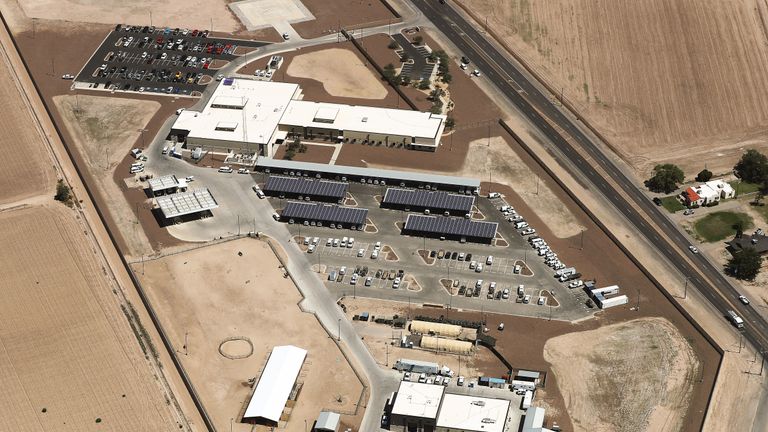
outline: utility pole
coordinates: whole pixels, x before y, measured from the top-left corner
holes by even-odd
[[[185,331],[184,344],[184,346],[183,346],[185,353],[184,351],[185,356],[188,355],[188,331]]]
[[[338,321],[338,331],[337,336],[338,334],[338,339],[339,343],[341,341],[340,332],[340,328],[341,318],[339,318]]]
[[[764,353],[765,352],[761,351],[761,366],[760,370],[759,375],[762,376],[765,360]]]
[[[386,365],[388,368],[388,348],[389,344],[386,342],[385,341],[386,358]]]
[[[151,27],[152,25],[152,13],[150,8],[149,12],[150,26]]]
[[[685,281],[684,290],[684,299],[687,298],[687,291],[688,283],[691,277],[689,276],[690,277],[686,277]]]
[[[581,232],[580,241],[581,245],[580,246],[580,250],[583,250],[584,244],[583,239],[584,241],[584,230],[582,227]]]
[[[237,235],[240,236],[240,217],[241,216],[237,215]]]
[[[738,353],[741,353],[742,347],[742,338],[743,336],[740,332],[739,334],[739,349]]]

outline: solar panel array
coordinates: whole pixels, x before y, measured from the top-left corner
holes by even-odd
[[[404,229],[411,232],[418,232],[438,234],[491,239],[495,237],[499,223],[473,221],[469,219],[455,217],[433,216],[419,215],[409,214]]]
[[[365,209],[326,204],[297,202],[291,201],[286,206],[282,212],[281,216],[285,219],[293,218],[306,220],[321,221],[329,223],[338,223],[358,225],[365,225],[369,209]]]
[[[167,195],[157,198],[156,201],[162,212],[166,218],[171,218],[213,209],[219,206],[211,194],[208,189],[199,189],[190,192]]]
[[[179,186],[179,182],[175,175],[167,175],[156,178],[149,179],[149,186],[152,191],[159,191],[173,188]]]
[[[430,191],[418,189],[410,189],[388,188],[383,199],[383,204],[414,207],[418,207],[433,210],[433,209],[442,211],[446,210],[451,211],[451,210],[469,213],[474,203],[474,196],[463,195],[450,193],[443,191]]]
[[[268,193],[270,192],[282,194],[287,193],[292,194],[327,197],[332,198],[341,199],[345,197],[347,192],[348,184],[344,182],[339,182],[308,179],[295,177],[273,176],[269,176],[263,190]]]

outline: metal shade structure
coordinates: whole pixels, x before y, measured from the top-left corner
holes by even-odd
[[[441,213],[446,212],[456,215],[464,215],[470,212],[475,200],[474,196],[444,192],[445,191],[433,191],[414,189],[388,188],[382,201],[382,207],[420,211],[428,210]]]
[[[268,195],[274,196],[303,197],[309,197],[310,199],[326,201],[342,201],[346,196],[348,184],[344,182],[340,182],[293,177],[279,176],[270,176],[267,180],[263,190]]]
[[[432,216],[410,214],[407,218],[402,233],[408,235],[435,237],[443,237],[457,240],[490,243],[495,237],[499,223],[474,221],[469,219],[454,217]]]
[[[169,219],[211,210],[218,207],[218,204],[208,189],[200,189],[189,192],[167,195],[156,198],[157,204],[166,219]]]
[[[328,204],[310,203],[291,201],[286,206],[281,214],[281,220],[298,222],[309,221],[319,222],[327,224],[340,224],[354,228],[361,228],[365,227],[368,209],[354,208]]]

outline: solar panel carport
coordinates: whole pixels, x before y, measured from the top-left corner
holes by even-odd
[[[497,232],[498,224],[490,222],[480,222],[469,219],[453,217],[419,215],[411,214],[407,218],[402,233],[406,235],[422,236],[439,238],[443,237],[447,239],[476,242],[481,243],[491,243]]]
[[[269,176],[263,189],[266,195],[288,198],[308,199],[318,201],[339,202],[343,201],[346,195],[348,184],[344,182],[338,182],[295,177],[275,176]]]
[[[291,200],[282,211],[280,219],[286,222],[301,223],[306,222],[314,222],[321,226],[329,226],[333,224],[338,227],[362,230],[365,227],[368,209],[354,208],[328,204],[296,202]]]
[[[382,201],[382,207],[408,211],[416,211],[421,212],[427,210],[431,212],[442,213],[447,212],[452,215],[463,216],[470,212],[474,203],[474,196],[457,194],[440,191],[431,191],[414,189],[388,188]]]

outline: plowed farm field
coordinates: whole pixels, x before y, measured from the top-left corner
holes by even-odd
[[[768,49],[765,24],[768,20],[768,4],[763,0],[644,0],[467,0],[462,3],[483,27],[487,16],[487,27],[558,93],[562,90],[566,99],[606,138],[617,153],[644,176],[659,161],[672,161],[680,164],[690,177],[706,166],[716,173],[728,172],[745,148],[768,148],[768,67]]]
[[[42,141],[42,136],[37,128],[27,107],[25,96],[15,84],[16,82],[11,78],[7,54],[2,46],[0,46],[0,83],[0,100],[4,104],[3,113],[0,117],[0,168],[3,180],[0,189],[0,204],[22,200],[49,191],[52,195],[55,184],[55,175],[50,158],[43,145],[30,145],[30,143]]]
[[[126,319],[94,253],[70,210],[61,204],[52,204],[51,207],[35,206],[0,213],[0,238],[4,239],[0,253],[0,294],[3,300],[0,304],[0,383],[0,431],[81,431],[100,430],[143,431],[178,430],[179,426],[171,419],[169,410],[148,367],[142,350]]]

